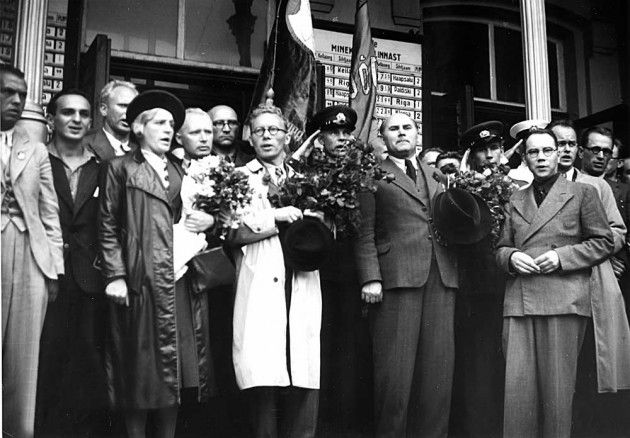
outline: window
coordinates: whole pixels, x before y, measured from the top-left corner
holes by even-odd
[[[175,57],[177,44],[178,0],[138,0],[134,1],[122,0],[86,0],[86,39],[84,43],[88,47],[97,34],[107,34],[111,40],[111,46],[113,50],[117,50],[161,56]]]

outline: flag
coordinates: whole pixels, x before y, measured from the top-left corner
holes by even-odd
[[[377,60],[371,35],[368,6],[367,0],[357,0],[355,18],[350,75],[350,106],[356,111],[358,116],[355,136],[366,143],[370,138],[372,130],[373,116],[376,100],[378,75],[377,70]]]
[[[265,101],[267,93],[270,88],[274,90],[274,104],[280,108],[289,122],[288,129],[292,137],[292,150],[300,145],[304,135],[307,120],[316,112],[318,103],[316,64],[314,52],[314,41],[309,0],[278,0],[275,23],[269,38],[265,55],[253,96],[250,111]]]

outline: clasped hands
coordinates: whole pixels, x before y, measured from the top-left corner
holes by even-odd
[[[519,251],[513,253],[510,259],[510,263],[515,272],[521,275],[544,274],[550,273],[556,271],[560,266],[560,262],[559,257],[556,251],[550,250],[537,257],[535,259],[523,252]]]

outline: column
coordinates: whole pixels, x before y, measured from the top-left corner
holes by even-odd
[[[17,123],[25,129],[31,139],[42,142],[46,140],[46,123],[41,105],[43,80],[43,70],[46,24],[48,5],[48,0],[21,0],[19,9],[17,23],[16,56],[16,66],[25,73],[25,77],[28,89],[27,101],[21,120]]]
[[[544,120],[551,121],[551,112],[546,28],[546,18],[544,0],[520,0],[520,4],[523,46],[525,89],[526,119]]]

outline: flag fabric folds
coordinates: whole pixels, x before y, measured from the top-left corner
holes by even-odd
[[[318,100],[316,64],[314,52],[314,45],[310,6],[308,0],[278,0],[275,23],[269,38],[267,48],[252,100],[250,111],[265,101],[268,90],[272,88],[274,92],[274,104],[280,108],[289,122],[289,131],[292,136],[292,150],[300,145],[303,139],[307,120],[317,111]]]
[[[377,70],[377,62],[371,32],[367,0],[356,0],[355,27],[353,39],[350,75],[350,105],[358,114],[355,137],[366,143],[376,131],[373,127],[373,117],[376,100],[378,75]]]

